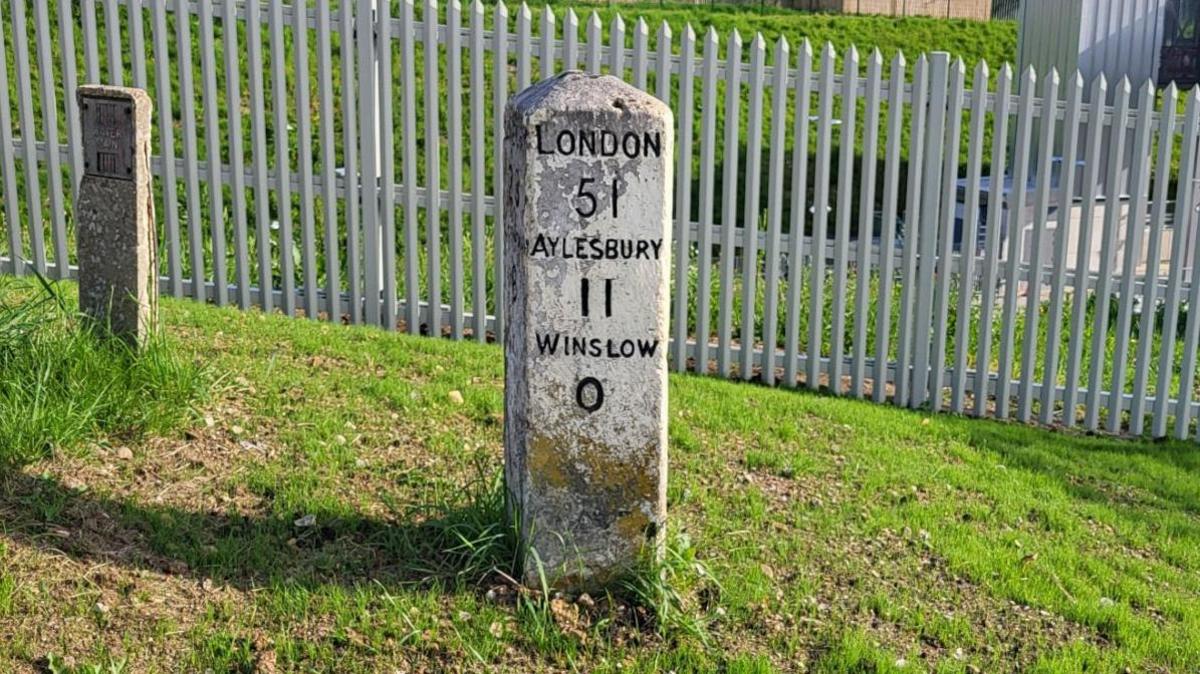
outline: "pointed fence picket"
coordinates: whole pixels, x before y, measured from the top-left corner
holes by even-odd
[[[476,341],[483,342],[486,338],[488,313],[487,308],[486,242],[485,179],[486,167],[485,144],[486,133],[484,108],[485,76],[483,55],[485,42],[484,9],[481,0],[474,0],[471,7],[470,34],[470,72],[471,204],[471,235],[473,335]]]
[[[695,343],[695,371],[706,374],[709,369],[711,282],[715,206],[716,121],[718,80],[716,76],[719,43],[716,31],[710,28],[704,39],[702,76],[703,88],[701,107],[702,113],[700,151],[699,214],[696,314]]]
[[[790,49],[786,39],[780,38],[775,47],[773,60],[774,66],[769,154],[767,235],[764,263],[764,300],[762,328],[761,381],[769,385],[774,385],[776,378],[776,343],[778,335],[778,303],[780,260],[782,252],[784,157],[786,151],[785,130],[787,126],[786,111],[788,96],[787,80],[790,64]],[[702,284],[699,291],[707,296],[708,288]]]
[[[192,42],[191,22],[182,20],[180,16],[187,16],[188,3],[184,0],[176,0],[175,15],[177,52],[179,56],[176,72],[178,79],[183,121],[183,159],[187,196],[186,222],[188,231],[189,251],[188,264],[190,268],[193,298],[201,302],[207,301],[206,282],[207,278],[204,248],[203,215],[201,211],[200,164],[198,149]],[[271,11],[273,62],[280,65],[272,72],[278,79],[283,76],[283,58],[278,52],[280,39],[274,35],[276,31],[276,11]],[[291,297],[292,283],[286,279],[282,288],[286,302]],[[286,128],[286,117],[281,125],[278,116],[275,121],[275,128]],[[285,313],[293,313],[285,308]],[[281,258],[281,266],[285,264]]]
[[[802,333],[799,317],[802,310],[802,299],[805,236],[793,234],[802,233],[806,230],[808,157],[810,120],[812,60],[813,56],[811,44],[805,39],[798,51],[798,66],[795,77],[792,162],[793,166],[791,183],[792,197],[790,204],[789,239],[786,276],[787,282],[787,301],[785,315],[785,337],[783,386],[796,387],[800,366],[800,341]],[[727,137],[726,156],[737,154],[730,151],[736,147],[736,129],[732,137]],[[731,92],[727,104],[727,125],[731,112],[738,108]],[[724,168],[727,174],[735,173],[737,162],[736,158]],[[732,226],[726,235],[729,241],[733,240]],[[737,74],[730,72],[731,81]],[[734,30],[733,38],[738,39]],[[734,65],[731,60],[731,71]]]
[[[812,244],[810,248],[810,267],[808,331],[806,370],[806,383],[809,390],[820,388],[821,358],[823,339],[824,299],[826,260],[825,252],[829,221],[830,159],[832,148],[833,103],[836,96],[834,85],[835,52],[832,45],[827,43],[821,55],[821,71],[818,92],[820,102],[817,115],[818,133],[816,147],[815,198],[814,207]],[[746,210],[752,211],[757,208],[751,203]]]
[[[459,0],[450,0],[447,4],[447,26],[448,32],[446,73],[448,85],[447,89],[448,143],[448,164],[450,259],[450,313],[451,337],[459,341],[463,338],[465,319],[464,259],[462,170],[464,162],[462,124],[462,81],[461,8]],[[551,45],[550,53],[544,57],[543,73],[547,67],[546,62],[553,64],[553,30],[552,25],[548,36],[543,32],[543,41]]]
[[[79,76],[75,43],[76,28],[72,9],[72,0],[60,0],[58,10],[58,24],[61,59],[62,86],[66,96],[65,104],[67,123],[67,149],[70,157],[71,195],[77,198],[79,183],[83,173],[83,153],[81,135],[81,122],[77,106],[72,104],[69,94],[77,89]],[[139,88],[147,86],[145,59],[145,46],[143,29],[140,22],[135,30],[139,69]]]
[[[555,15],[552,8],[548,5],[543,8],[539,38],[540,52],[539,58],[541,70],[541,78],[545,79],[556,73],[555,67],[556,63],[555,54]]]
[[[632,59],[633,77],[632,82],[638,89],[647,90],[647,57],[649,28],[645,21],[640,16],[634,28],[633,41],[633,52]],[[569,58],[564,59],[564,69],[575,69],[575,57],[573,51]],[[570,11],[570,16],[574,18],[574,13]],[[577,30],[574,26],[573,18],[573,30]]]
[[[568,9],[563,28],[563,66],[564,70],[573,70],[578,68],[578,52],[579,22],[578,17],[573,9]]]
[[[371,228],[377,231],[382,255],[372,255],[383,282],[379,285],[380,297],[372,299],[372,305],[382,301],[381,320],[385,329],[394,331],[397,327],[398,303],[396,244],[395,187],[396,181],[395,150],[393,58],[391,2],[376,3],[376,40],[373,71],[378,77],[376,102],[378,115],[375,121],[376,160],[377,170],[373,173],[379,186],[378,201],[378,222]],[[296,31],[304,30],[298,21]]]
[[[19,195],[17,189],[17,165],[15,161],[15,153],[11,151],[13,144],[13,130],[8,70],[9,52],[4,32],[0,30],[0,174],[3,178],[6,225],[8,240],[8,264],[0,267],[0,271],[5,271],[15,276],[24,274],[24,246],[22,233]],[[4,25],[5,8],[0,2],[0,26]]]
[[[673,236],[675,249],[673,253],[675,266],[673,298],[674,306],[673,335],[671,356],[674,371],[681,372],[686,370],[687,353],[685,347],[689,333],[689,274],[691,267],[689,232],[691,220],[691,182],[693,127],[691,111],[693,107],[693,79],[695,35],[690,24],[684,28],[681,44],[681,72],[678,99],[678,108],[689,113],[677,115],[677,160],[675,188],[675,225]],[[589,48],[594,37],[598,39],[599,33],[598,28],[594,33],[589,29]],[[589,25],[599,26],[598,18],[593,14],[594,21]],[[589,55],[589,65],[593,61]]]
[[[1000,236],[994,231],[1002,213],[1002,199],[989,196],[989,206],[987,212],[988,227],[983,233],[985,240],[982,277],[980,285],[980,315],[976,356],[976,377],[974,383],[974,414],[981,417],[986,415],[992,390],[990,372],[997,285],[1000,272]],[[1006,145],[1008,137],[1010,98],[1013,75],[1011,68],[1006,64],[1001,71],[996,90],[992,155],[992,170],[989,177],[989,185],[1002,184],[1005,179],[1007,163]],[[1000,331],[1005,330],[1001,323]]]
[[[424,25],[424,69],[425,119],[424,154],[426,161],[425,188],[426,194],[425,215],[426,227],[427,299],[429,312],[428,329],[430,334],[437,336],[442,334],[442,260],[441,184],[440,100],[443,96],[439,85],[429,85],[439,82],[438,6],[435,0],[426,0],[422,17]],[[522,4],[520,19],[524,44],[520,49],[523,78],[528,79],[530,46],[530,9]]]
[[[138,0],[127,0],[126,9],[129,26],[130,43],[129,48],[130,57],[132,61],[133,79],[133,86],[139,88],[147,88],[148,76],[146,63],[144,13],[142,3]],[[227,6],[236,8],[231,0],[226,0]],[[60,12],[60,20],[68,16]]]
[[[905,57],[812,46],[693,30],[589,13],[582,27],[577,12],[471,2],[349,0],[294,4],[271,0],[97,0],[0,0],[0,184],[3,192],[0,270],[71,278],[75,189],[85,168],[73,88],[85,81],[148,87],[157,105],[154,156],[163,291],[197,300],[480,341],[504,339],[504,109],[511,94],[567,68],[609,73],[656,94],[676,112],[671,362],[674,369],[866,396],[880,402],[1053,424],[1187,438],[1200,434],[1197,384],[1200,290],[1189,267],[1200,252],[1194,187],[1200,150],[1200,94],[1136,83],[1085,82],[1076,74],[996,72],[938,53],[919,56],[911,68]]]
[[[1122,412],[1125,406],[1125,389],[1128,351],[1134,299],[1134,283],[1141,252],[1150,178],[1150,159],[1153,125],[1151,115],[1138,115],[1131,163],[1133,167],[1130,179],[1130,190],[1132,197],[1129,213],[1125,219],[1124,246],[1124,259],[1117,301],[1118,309],[1115,336],[1115,348],[1110,360],[1113,370],[1109,393],[1107,427],[1110,432],[1116,432],[1122,422]],[[1156,93],[1152,84],[1148,81],[1141,91],[1138,101],[1138,110],[1145,110],[1152,107]]]
[[[251,307],[250,260],[245,195],[245,166],[242,119],[242,81],[240,53],[236,15],[238,9],[235,0],[225,0],[223,30],[224,65],[226,82],[225,112],[228,120],[228,150],[230,158],[231,184],[234,231],[234,250],[235,284],[239,308],[245,310]],[[140,17],[140,8],[131,8],[131,12],[136,11]],[[135,56],[140,51],[135,48]]]
[[[586,68],[587,72],[597,74],[601,73],[601,67],[603,43],[601,34],[602,25],[598,14],[593,11],[590,15],[586,27],[586,37],[587,45]]]
[[[918,232],[922,178],[924,173],[922,169],[926,131],[925,125],[929,107],[926,103],[929,91],[929,59],[923,54],[915,64],[910,102],[911,116],[906,212],[903,223],[902,265],[899,274],[901,292],[897,331],[898,332],[894,403],[904,407],[910,405],[910,371],[913,323],[912,310],[918,300],[916,292]]]
[[[1077,421],[1077,404],[1084,346],[1087,340],[1086,323],[1086,302],[1075,300],[1073,304],[1069,334],[1062,421],[1065,426],[1072,427]],[[1095,235],[1093,218],[1096,212],[1096,199],[1100,176],[1100,162],[1087,162],[1083,177],[1084,192],[1076,250],[1090,250]],[[1092,264],[1090,259],[1076,262],[1074,271],[1073,298],[1087,297],[1088,281]],[[1099,155],[1105,125],[1093,121],[1087,125],[1087,139],[1084,157],[1095,157]],[[1102,74],[1091,85],[1090,100],[1104,100],[1107,95],[1107,82]]]
[[[938,220],[937,254],[934,283],[932,340],[930,362],[929,402],[932,410],[939,411],[943,404],[943,384],[949,325],[949,308],[952,302],[951,291],[951,281],[954,262],[952,252],[954,235],[955,211],[951,206],[950,195],[955,194],[959,176],[959,155],[962,132],[962,120],[965,78],[966,74],[964,63],[960,59],[950,64],[947,124],[940,193],[940,214]],[[962,319],[969,320],[969,314],[965,314]]]
[[[740,373],[742,379],[749,379],[753,376],[754,346],[756,342],[757,295],[756,288],[759,274],[760,190],[763,132],[763,107],[766,52],[764,38],[758,33],[750,45],[750,75],[748,81],[750,96],[749,116],[747,122],[746,181],[744,191],[744,205],[742,227],[742,248],[740,260],[742,267],[742,282]]]
[[[1184,150],[1181,160],[1181,170],[1177,185],[1173,220],[1178,222],[1193,212],[1195,192],[1189,186],[1194,184],[1197,151],[1200,139],[1200,89],[1193,89],[1187,98],[1182,146]],[[1156,437],[1166,436],[1170,410],[1169,397],[1171,375],[1175,361],[1175,339],[1165,339],[1160,354],[1152,434]],[[1180,304],[1187,248],[1174,241],[1170,265],[1169,281],[1164,300],[1165,316],[1162,331],[1164,337],[1176,335],[1180,318]],[[1190,367],[1181,368],[1177,425],[1177,434],[1185,433],[1188,423],[1189,401],[1191,393]],[[1195,358],[1184,351],[1184,358]]]
[[[625,26],[623,18],[618,14],[612,20],[610,28],[609,49],[609,74],[625,80]]]
[[[881,227],[880,227],[876,306],[875,343],[872,399],[879,404],[886,400],[889,380],[889,373],[892,315],[891,301],[895,279],[895,265],[896,225],[900,187],[901,142],[888,142],[885,163]],[[897,53],[892,62],[891,75],[889,82],[887,138],[901,139],[904,117],[904,87],[890,86],[891,82],[905,82],[906,62],[902,53]],[[894,385],[896,380],[893,376],[890,380]],[[804,211],[800,209],[801,218]]]
[[[1056,227],[1054,234],[1053,257],[1053,274],[1050,292],[1050,304],[1047,316],[1047,332],[1042,385],[1040,422],[1046,424],[1052,423],[1054,417],[1059,367],[1059,359],[1065,290],[1069,233],[1065,227]],[[1073,201],[1079,141],[1079,122],[1082,109],[1083,79],[1077,74],[1069,83],[1066,98],[1066,110],[1062,130],[1064,158],[1058,198],[1060,204]]]
[[[207,185],[221,186],[222,152],[223,139],[219,118],[221,106],[217,90],[217,73],[213,11],[212,2],[201,2],[200,7],[200,41],[202,93],[201,101],[205,150]],[[208,213],[202,218],[196,218],[197,223],[207,220],[210,234],[212,280],[216,304],[224,306],[228,299],[228,287],[226,267],[226,239],[224,197],[224,188],[209,188]],[[301,42],[297,42],[297,69],[307,73],[307,60]],[[301,136],[301,170],[310,170],[311,165],[306,169],[303,156],[305,139]],[[114,53],[112,62],[116,71],[120,71],[120,55]],[[306,100],[303,108],[307,109],[307,97],[303,90],[297,92],[297,100]],[[305,270],[309,267],[307,237],[305,243]],[[306,78],[296,78],[298,86],[307,87]],[[307,197],[311,200],[311,194],[304,193],[301,198],[302,210]],[[110,50],[114,35],[110,33]],[[115,0],[109,0],[113,4],[115,12]],[[305,288],[313,287],[306,283]],[[201,264],[201,270],[207,265]]]
[[[840,394],[843,389],[843,366],[847,293],[848,263],[854,182],[853,160],[855,153],[855,124],[857,116],[857,79],[859,67],[857,50],[852,45],[843,58],[844,70],[841,91],[841,107],[838,172],[836,191],[836,217],[833,259],[833,294],[831,304],[831,346],[829,386],[832,391]]]
[[[962,213],[962,235],[960,241],[958,288],[954,341],[953,375],[950,411],[959,414],[964,412],[968,383],[967,376],[972,307],[975,294],[979,229],[982,221],[979,211],[983,155],[985,151],[984,132],[987,119],[988,66],[982,62],[977,66],[974,76],[970,115],[971,120],[968,143],[969,151],[965,200]]]
[[[871,278],[873,246],[864,244],[863,236],[873,237],[876,189],[876,180],[879,140],[879,123],[883,60],[879,50],[875,49],[868,59],[863,134],[864,139],[861,163],[861,186],[859,190],[859,206],[855,288],[853,353],[852,358],[852,394],[858,398],[863,398],[866,382],[867,350],[870,325],[871,284],[861,280]]]
[[[44,139],[53,139],[54,144],[58,144],[59,134],[59,102],[56,95],[51,47],[52,38],[49,27],[48,2],[34,2],[36,21],[37,63],[41,96],[40,101],[43,123]],[[67,229],[66,225],[61,162],[60,152],[49,152],[45,154],[48,179],[47,189],[49,195],[51,234],[54,252],[55,278],[63,279],[69,276]],[[63,101],[69,106],[74,101]]]
[[[1021,371],[1021,381],[1018,393],[1018,419],[1027,423],[1032,415],[1033,388],[1036,378],[1035,367],[1037,363],[1035,355],[1038,344],[1038,327],[1040,322],[1044,248],[1040,243],[1043,239],[1047,226],[1051,180],[1042,179],[1037,182],[1031,240],[1038,243],[1030,255],[1030,272],[1024,294],[1025,311],[1024,315],[1025,327],[1022,344]],[[1041,121],[1041,135],[1038,141],[1037,150],[1039,154],[1037,176],[1050,176],[1052,159],[1050,149],[1054,147],[1056,124],[1054,120],[1046,119]],[[1043,81],[1042,105],[1057,107],[1058,93],[1060,83],[1057,72],[1052,70],[1049,76]]]
[[[735,236],[737,228],[735,224],[738,200],[736,195],[739,175],[742,41],[739,33],[734,29],[727,43],[726,54],[726,77],[724,153],[726,159],[722,169],[723,176],[721,229],[719,260],[720,264],[718,349],[717,372],[721,377],[730,377],[732,370],[732,355],[734,299],[735,289],[732,281],[735,268]]]
[[[1144,432],[1147,392],[1149,383],[1151,354],[1154,343],[1157,301],[1159,296],[1160,265],[1148,265],[1145,272],[1141,305],[1152,309],[1141,312],[1136,349],[1136,361],[1132,391],[1134,396],[1130,413],[1129,428],[1132,435],[1140,435]],[[1158,134],[1158,153],[1154,171],[1159,179],[1155,181],[1155,191],[1151,199],[1153,211],[1150,215],[1147,260],[1161,260],[1161,247],[1166,214],[1167,189],[1170,181],[1162,178],[1169,174],[1175,135],[1176,107],[1178,95],[1176,87],[1172,83],[1163,94],[1160,111]]]
[[[339,217],[336,176],[336,138],[335,131],[333,75],[332,19],[330,9],[326,3],[319,6],[317,30],[318,71],[320,110],[320,156],[322,188],[321,192],[322,216],[324,220],[325,296],[324,310],[328,321],[336,321],[341,315],[340,233],[338,225]],[[238,217],[244,221],[244,214]]]
[[[345,176],[341,219],[344,224],[344,244],[340,250],[346,254],[345,277],[348,305],[343,310],[352,325],[363,321],[363,290],[361,270],[364,257],[361,253],[360,180],[355,178],[360,176],[357,146],[358,130],[358,105],[356,87],[352,86],[356,76],[356,66],[353,41],[342,38],[340,51],[341,65],[340,72],[343,84],[340,94],[340,112],[343,129],[340,172]],[[342,36],[353,33],[356,18],[351,3],[342,3],[340,17],[335,21],[331,16],[332,26],[340,27]],[[264,275],[268,273],[269,266],[261,270]],[[337,138],[331,152],[337,149]],[[336,320],[337,316],[333,315],[330,320]]]
[[[274,258],[269,200],[270,190],[267,142],[266,95],[262,68],[249,67],[253,177],[258,270],[259,306],[265,312],[271,312],[274,306],[273,293],[261,291],[274,288],[273,262]],[[175,295],[182,296],[180,272],[179,233],[170,229],[178,212],[177,201],[173,195],[176,185],[172,161],[166,161],[165,166],[171,168],[161,177],[166,181],[164,197],[168,210],[168,231],[171,238],[172,254],[169,272]],[[249,0],[246,6],[247,55],[250,63],[262,63],[263,53],[260,0]],[[158,55],[160,82],[170,82],[165,39]],[[160,115],[170,115],[170,92],[160,84],[161,91],[159,99]],[[169,124],[164,124],[160,130],[162,137],[160,148],[171,147]],[[161,34],[165,35],[165,19],[160,4],[156,7],[156,26],[162,26]],[[348,232],[354,232],[348,221]]]
[[[1109,318],[1110,292],[1116,255],[1120,248],[1117,243],[1120,217],[1120,205],[1115,198],[1105,201],[1100,263],[1096,289],[1093,296],[1096,304],[1092,334],[1085,426],[1090,431],[1097,431],[1104,392],[1103,380]],[[1116,110],[1109,140],[1110,161],[1107,168],[1106,193],[1112,195],[1124,193],[1123,175],[1125,142],[1130,106],[1131,87],[1128,79],[1123,79],[1118,86],[1116,97]]]
[[[123,52],[121,44],[120,10],[117,0],[104,0],[105,16],[105,23],[107,34],[106,43],[108,47],[108,65],[109,83],[120,87],[124,84],[123,61]]]
[[[15,79],[11,82],[16,89],[16,97],[19,102],[18,109],[20,123],[19,130],[23,146],[24,174],[26,189],[25,209],[33,269],[45,276],[47,269],[47,261],[45,249],[39,159],[36,146],[37,133],[34,112],[28,48],[28,31],[25,2],[14,2],[11,6],[12,25],[10,33],[15,65]],[[13,191],[11,198],[15,200],[21,197]]]
[[[407,331],[411,334],[419,334],[421,329],[420,296],[420,243],[419,204],[417,196],[418,170],[416,99],[416,65],[414,0],[404,0],[402,7],[400,38],[402,76],[401,80],[402,98],[403,173],[404,185],[403,193],[405,240],[405,316]],[[504,90],[498,87],[498,95]],[[367,297],[373,297],[368,290]]]
[[[312,209],[316,194],[313,188],[312,159],[312,99],[307,77],[299,77],[295,79],[296,132],[299,148],[296,164],[300,170],[300,200],[299,209],[301,257],[304,268],[304,309],[306,317],[312,319],[317,318],[317,270],[316,221]],[[308,73],[308,29],[304,14],[295,11],[293,18],[292,45],[295,50],[295,71]],[[211,257],[224,259],[223,241],[220,253],[214,252]],[[217,303],[224,303],[224,298],[218,289]],[[210,131],[220,131],[220,127],[215,124],[210,127]],[[218,185],[218,180],[210,179],[211,185]],[[218,205],[215,200],[212,210],[216,212]],[[219,223],[214,223],[214,228],[222,228]],[[214,189],[214,193],[223,192],[223,189]],[[216,156],[220,150],[209,154]]]
[[[1005,274],[1003,285],[1003,307],[998,354],[998,384],[996,394],[996,417],[1008,419],[1011,402],[1010,395],[1014,357],[1017,339],[1015,330],[1011,329],[1019,318],[1018,305],[1022,290],[1020,278],[1022,251],[1022,237],[1009,235],[1006,254],[1004,258]],[[1028,196],[1031,160],[1030,155],[1033,150],[1033,128],[1036,122],[1033,114],[1035,98],[1036,74],[1031,68],[1026,70],[1021,82],[1021,96],[1018,112],[1013,169],[1012,203],[1023,206]]]
[[[942,188],[941,180],[947,121],[947,104],[950,67],[950,56],[943,52],[931,54],[930,72],[929,113],[926,125],[924,158],[921,181],[922,189],[920,218],[914,220],[913,239],[905,243],[916,251],[916,270],[914,303],[915,311],[913,327],[910,332],[911,337],[913,370],[911,375],[909,404],[913,407],[924,406],[929,395],[930,373],[930,349],[933,341],[932,326],[934,272],[937,262],[937,243],[939,204]]]

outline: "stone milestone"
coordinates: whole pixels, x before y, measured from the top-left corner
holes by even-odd
[[[619,577],[645,555],[661,555],[666,512],[667,456],[667,355],[673,120],[667,105],[614,77],[567,72],[532,86],[512,99],[506,112],[504,219],[507,317],[506,350],[506,475],[510,513],[519,520],[525,581],[537,584],[541,573],[556,588],[598,587]]]
[[[152,198],[150,163],[150,126],[152,103],[144,90],[106,86],[84,86],[76,90],[83,134],[84,168],[76,206],[80,309],[101,328],[137,347],[142,345],[156,325],[157,275],[154,214]]]

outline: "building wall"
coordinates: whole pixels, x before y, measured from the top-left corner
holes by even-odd
[[[992,0],[791,0],[790,7],[802,9],[868,14],[880,14],[900,16],[927,16],[989,20],[991,16]]]
[[[1128,76],[1135,90],[1147,80],[1155,79],[1161,46],[1164,5],[1164,0],[1041,0],[1024,4],[1018,42],[1020,69],[1033,66],[1042,77],[1053,67],[1058,69],[1061,77],[1071,77],[1077,68],[1087,83],[1102,73],[1108,78],[1110,94],[1122,77]]]
[[[1159,56],[1164,0],[1129,0],[1119,3],[1109,0],[1106,2],[1083,2],[1081,6],[1080,36],[1078,66],[1085,77],[1093,77],[1103,72],[1113,83],[1123,76],[1129,77],[1135,89],[1147,79],[1156,79]]]

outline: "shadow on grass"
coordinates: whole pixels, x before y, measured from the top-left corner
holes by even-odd
[[[192,512],[174,507],[142,504],[73,489],[52,478],[16,472],[0,477],[0,528],[13,540],[89,563],[104,563],[226,583],[243,589],[279,583],[312,587],[334,584],[352,586],[378,582],[386,586],[409,585],[432,588],[467,586],[484,582],[498,569],[509,573],[514,546],[505,519],[503,492],[497,479],[464,490],[458,502],[378,518],[340,512],[312,512],[313,522],[271,515],[247,516],[238,513]]]
[[[1141,511],[1136,518],[1144,520],[1149,511],[1173,512],[1192,517],[1200,516],[1200,451],[1189,442],[1177,441],[1152,442],[1019,427],[1009,424],[985,423],[968,420],[963,424],[967,441],[976,448],[994,452],[1007,467],[1039,473],[1056,481],[1073,497],[1106,505]]]

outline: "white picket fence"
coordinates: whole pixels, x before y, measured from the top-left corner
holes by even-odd
[[[471,5],[354,0],[287,5],[270,0],[0,0],[0,162],[7,236],[0,271],[72,277],[72,194],[82,170],[80,127],[72,92],[81,81],[149,88],[157,105],[155,142],[163,292],[205,301],[482,341],[503,334],[502,198],[502,111],[509,96],[541,78],[571,67],[617,75],[667,101],[677,113],[674,281],[672,368],[813,388],[916,407],[1186,439],[1200,413],[1196,384],[1200,289],[1191,272],[1197,246],[1194,185],[1200,122],[1200,94],[1118,83],[989,71],[981,62],[972,75],[946,54],[892,59],[786,43],[657,28],[615,17],[607,27],[593,14],[581,31],[577,14]]]

